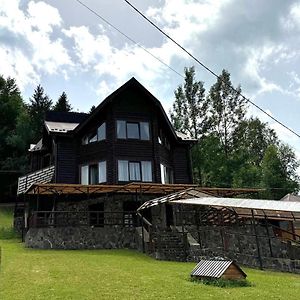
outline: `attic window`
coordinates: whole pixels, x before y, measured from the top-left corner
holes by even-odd
[[[84,145],[95,142],[105,140],[106,138],[106,124],[104,121],[98,128],[91,133],[83,137],[82,142],[83,146]]]
[[[146,140],[150,140],[150,137],[149,122],[132,122],[120,120],[118,120],[117,123],[117,138],[120,139],[135,139]]]

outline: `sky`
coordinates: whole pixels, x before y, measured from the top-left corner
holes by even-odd
[[[36,86],[40,83],[54,102],[64,90],[76,111],[88,112],[92,105],[98,105],[103,99],[133,76],[161,101],[167,113],[174,102],[174,89],[184,81],[182,77],[155,59],[140,47],[127,39],[81,5],[75,0],[46,0],[42,1],[0,0],[0,74],[15,78],[20,88],[25,101],[32,95]],[[243,94],[296,132],[300,134],[299,112],[300,108],[300,2],[289,0],[221,0],[131,0],[131,2],[172,37],[217,74],[226,68],[230,73],[234,86],[241,85]],[[195,65],[197,79],[203,81],[207,90],[217,80],[143,19],[123,0],[80,0],[85,4],[180,74],[184,73],[184,67]],[[300,159],[300,139],[255,109],[249,106],[249,115],[257,116],[263,121],[269,123],[283,141],[294,147],[296,154]]]

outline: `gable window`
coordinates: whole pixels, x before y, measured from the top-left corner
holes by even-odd
[[[106,182],[107,180],[106,161],[102,161],[96,164],[89,164],[81,166],[81,171],[80,169],[81,175],[81,184],[87,185],[90,184],[97,184]]]
[[[118,160],[118,180],[121,181],[135,181],[152,182],[152,165],[151,161],[134,161],[122,160]]]
[[[103,123],[98,127],[97,132],[97,139],[98,141],[105,140],[106,138],[106,124],[105,122]]]
[[[121,120],[117,120],[117,138],[120,139],[135,139],[146,140],[150,140],[150,137],[149,122],[132,122]]]
[[[105,140],[106,138],[106,122],[103,122],[100,126],[89,134],[83,137],[82,142],[83,145],[90,144],[88,143],[93,143],[99,141]]]
[[[133,123],[127,122],[127,138],[130,139],[140,139],[139,124],[140,123]]]
[[[161,176],[161,183],[164,184],[169,184],[173,183],[174,179],[173,181],[173,170],[170,168],[162,164],[160,164]]]

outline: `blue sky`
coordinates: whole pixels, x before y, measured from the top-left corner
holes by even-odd
[[[174,90],[183,79],[108,26],[74,0],[46,0],[42,1],[0,0],[0,74],[15,77],[27,102],[37,84],[41,84],[49,96],[55,101],[62,92],[66,92],[74,108],[79,111],[88,111],[92,105],[98,105],[103,98],[134,76],[151,92],[160,100],[167,111],[172,106]],[[224,0],[220,1],[208,0],[199,1],[183,0],[131,0],[134,4],[198,58],[219,74],[224,67],[230,72],[235,86],[241,84],[244,94],[295,131],[300,133],[299,113],[300,109],[300,1],[280,0]],[[185,66],[196,65],[197,79],[204,81],[207,89],[215,82],[214,78],[141,18],[122,0],[99,1],[93,0],[81,0],[148,50],[182,74]],[[300,158],[300,139],[270,120],[255,109],[250,107],[249,113],[269,122],[271,127],[276,130],[280,138],[294,147],[297,154]]]

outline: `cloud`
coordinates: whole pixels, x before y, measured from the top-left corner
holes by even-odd
[[[62,26],[62,20],[57,9],[49,5],[42,1],[36,2],[30,1],[25,9],[20,8],[20,1],[0,0],[0,27],[1,41],[5,42],[0,44],[0,51],[3,55],[0,61],[0,67],[2,75],[16,78],[17,82],[21,89],[24,89],[27,84],[36,84],[40,79],[42,74],[56,74],[59,72],[63,72],[62,68],[67,67],[71,67],[73,64],[64,45],[62,40],[58,37],[54,38],[52,35],[54,30]]]

